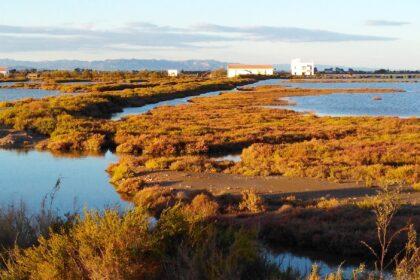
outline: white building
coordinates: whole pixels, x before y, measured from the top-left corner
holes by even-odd
[[[297,58],[298,59],[293,59],[291,62],[291,73],[292,75],[301,76],[309,76],[314,75],[314,62],[301,62],[301,59]]]
[[[168,76],[173,77],[177,77],[178,75],[178,70],[174,69],[169,69],[168,72],[167,70]]]
[[[273,75],[274,73],[274,69],[272,65],[255,65],[233,64],[229,64],[227,68],[227,74],[229,78],[236,77],[242,75]]]
[[[0,75],[7,76],[9,75],[9,71],[8,68],[4,67],[0,67]]]

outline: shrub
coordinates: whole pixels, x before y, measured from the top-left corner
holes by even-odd
[[[145,188],[137,192],[133,198],[135,205],[139,206],[149,211],[153,215],[157,217],[161,214],[164,209],[174,206],[177,200],[176,199],[175,193],[168,188],[162,187],[151,187]]]
[[[189,222],[181,205],[164,210],[155,228],[150,229],[148,224],[149,216],[139,207],[121,215],[115,210],[108,210],[101,214],[97,212],[85,212],[68,230],[53,234],[48,238],[39,238],[39,245],[24,250],[17,248],[9,252],[10,256],[4,268],[0,268],[0,279],[7,279],[121,279],[270,279],[280,277],[279,269],[264,258],[254,232],[219,226],[215,223],[205,223]],[[203,196],[196,201],[206,200]]]
[[[253,213],[257,213],[265,211],[264,201],[263,201],[262,197],[257,194],[253,191],[252,190],[249,190],[242,192],[242,200],[239,205],[239,209],[242,211],[249,211]]]
[[[170,164],[173,160],[173,159],[162,157],[158,158],[154,158],[150,159],[145,162],[145,166],[147,169],[156,170],[160,170],[169,168]]]
[[[317,206],[319,208],[326,208],[326,209],[330,208],[334,208],[340,206],[340,201],[335,198],[331,198],[333,199],[322,199],[318,201]]]
[[[134,176],[135,173],[134,173],[132,169],[126,161],[124,161],[117,164],[113,165],[111,165],[108,169],[108,173],[109,171],[111,175],[110,182],[114,184],[118,184],[121,180],[129,178]]]
[[[145,181],[141,178],[137,177],[135,178],[128,178],[121,181],[116,185],[116,189],[118,193],[124,194],[129,196],[131,197],[134,195],[145,186]]]
[[[216,216],[218,212],[219,207],[218,203],[213,200],[209,195],[205,194],[199,194],[194,197],[194,199],[185,208],[187,218],[188,217],[190,217],[195,220],[204,220],[210,217]]]
[[[151,253],[157,251],[156,240],[150,237],[147,228],[147,216],[141,210],[134,210],[121,217],[114,211],[106,211],[103,215],[93,212],[86,212],[83,220],[80,219],[68,233],[57,233],[52,235],[48,239],[40,238],[40,246],[22,250],[17,249],[12,252],[12,257],[7,265],[8,269],[0,274],[0,278],[15,279],[29,278],[34,279],[133,279],[137,277],[144,278],[153,275],[158,272],[158,264]]]

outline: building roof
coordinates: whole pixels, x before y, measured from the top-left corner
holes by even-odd
[[[257,65],[239,64],[228,64],[228,69],[273,69],[273,66],[271,65]]]

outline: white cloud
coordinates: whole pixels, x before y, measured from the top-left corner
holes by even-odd
[[[0,52],[69,51],[115,50],[130,51],[145,49],[166,49],[183,50],[203,48],[211,49],[222,44],[227,45],[236,42],[252,41],[273,42],[337,42],[360,41],[387,41],[396,39],[390,37],[350,34],[320,30],[289,27],[260,26],[250,27],[239,27],[205,24],[184,28],[157,25],[145,22],[131,22],[119,28],[109,29],[86,28],[74,26],[58,27],[32,27],[0,25]]]
[[[409,22],[403,21],[399,21],[381,20],[368,20],[367,22],[366,20],[366,25],[373,26],[399,26],[408,25],[411,23]]]
[[[360,41],[385,41],[396,40],[396,38],[379,36],[364,35],[354,34],[350,34],[328,31],[323,30],[289,27],[256,26],[252,27],[236,27],[208,24],[196,25],[194,30],[201,31],[227,33],[239,34],[246,39],[256,41],[268,41],[291,42],[337,42]]]

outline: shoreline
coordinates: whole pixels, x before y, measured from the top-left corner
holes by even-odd
[[[288,82],[293,83],[416,83],[420,82],[420,79],[416,78],[410,79],[384,79],[378,78],[378,79],[350,78],[298,78],[294,78],[292,79],[288,79]]]

